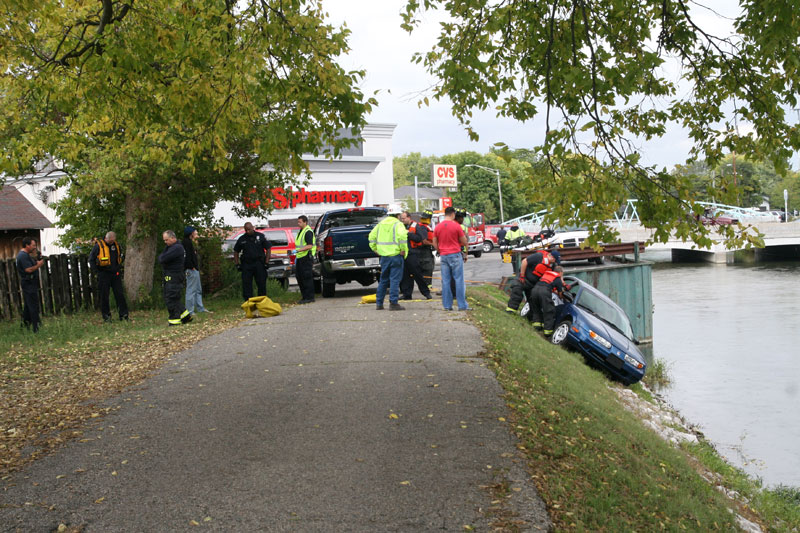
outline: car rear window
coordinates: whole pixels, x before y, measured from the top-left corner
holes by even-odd
[[[274,246],[287,246],[289,245],[286,233],[284,230],[269,230],[262,232],[268,241]]]
[[[371,226],[377,224],[386,214],[382,211],[368,211],[353,211],[337,213],[333,213],[328,216],[322,229],[323,230],[333,227],[338,227],[358,225],[367,225]]]

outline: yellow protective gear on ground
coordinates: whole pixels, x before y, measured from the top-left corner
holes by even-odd
[[[373,294],[369,295],[362,296],[361,303],[364,304],[376,303],[376,294]]]
[[[282,313],[282,309],[281,305],[273,301],[266,296],[257,296],[249,299],[241,305],[246,314],[246,318],[254,318],[258,313],[258,316],[265,317],[275,316]]]

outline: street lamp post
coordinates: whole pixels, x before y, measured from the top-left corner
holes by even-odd
[[[494,173],[496,176],[497,181],[499,202],[500,212],[500,222],[502,223],[505,221],[502,196],[500,177],[500,170],[475,164],[467,164],[463,167],[473,167],[478,168]]]

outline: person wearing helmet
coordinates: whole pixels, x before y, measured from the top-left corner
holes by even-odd
[[[433,214],[429,209],[421,213],[419,226],[424,228],[427,231],[428,237],[422,241],[422,246],[419,247],[419,263],[423,278],[430,288],[432,284],[432,277],[435,266],[435,262],[432,243],[433,231],[431,228],[431,220]]]

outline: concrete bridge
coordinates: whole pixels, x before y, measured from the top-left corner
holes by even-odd
[[[672,252],[672,257],[674,261],[698,260],[717,263],[725,263],[730,264],[738,260],[743,261],[749,260],[762,261],[780,259],[795,259],[800,260],[800,219],[789,223],[771,222],[758,222],[749,224],[764,235],[764,248],[745,250],[728,249],[720,242],[713,245],[709,248],[701,249],[694,243],[690,241],[682,241],[676,238],[670,240],[665,243],[655,243],[647,246],[647,250],[668,250]],[[643,227],[638,222],[625,227],[618,227],[621,242],[646,242],[652,235],[654,231]],[[716,241],[721,241],[720,237],[713,232],[711,238]]]

